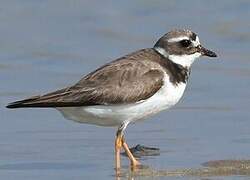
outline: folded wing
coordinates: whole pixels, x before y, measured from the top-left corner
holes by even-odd
[[[73,86],[40,96],[36,96],[23,100],[11,103],[6,107],[10,108],[33,107],[66,107],[81,106],[104,105],[125,104],[134,103],[148,98],[152,96],[160,89],[163,84],[163,79],[164,75],[163,72],[155,69],[151,69],[144,61],[135,59],[141,57],[134,54],[130,55],[112,62],[100,68],[86,76]]]

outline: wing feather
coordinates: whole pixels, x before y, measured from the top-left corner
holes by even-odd
[[[73,86],[40,96],[36,96],[20,101],[15,102],[8,105],[7,108],[30,107],[62,107],[102,105],[125,104],[134,103],[148,98],[152,96],[162,87],[164,75],[162,71],[155,69],[154,70],[148,61],[143,59],[142,53],[139,51],[112,62],[100,68],[86,76]]]

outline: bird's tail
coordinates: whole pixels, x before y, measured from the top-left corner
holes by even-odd
[[[14,108],[18,108],[33,107],[38,107],[38,104],[36,103],[37,101],[40,97],[41,96],[33,96],[33,97],[26,99],[18,101],[13,102],[8,104],[6,107],[7,108],[12,108],[10,109]]]

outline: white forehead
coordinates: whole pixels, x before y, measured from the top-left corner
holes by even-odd
[[[192,40],[193,46],[196,47],[200,45],[199,37],[197,35],[195,41]]]
[[[170,38],[168,41],[169,43],[182,41],[183,40],[190,40],[190,38],[186,36],[179,36],[181,37]],[[194,47],[198,47],[196,46],[200,45],[199,37],[197,35],[195,40],[191,40],[192,43]]]

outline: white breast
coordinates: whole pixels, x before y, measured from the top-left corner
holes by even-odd
[[[138,120],[143,119],[148,116],[169,108],[176,104],[182,96],[185,89],[186,85],[185,83],[180,83],[176,86],[171,83],[167,74],[166,73],[164,80],[164,84],[162,88],[158,92],[148,99],[138,102],[134,104],[122,105],[114,105],[110,106],[104,105],[91,106],[77,107],[63,107],[57,108],[63,115],[65,118],[79,122],[104,126],[119,126],[125,121],[133,122]]]

